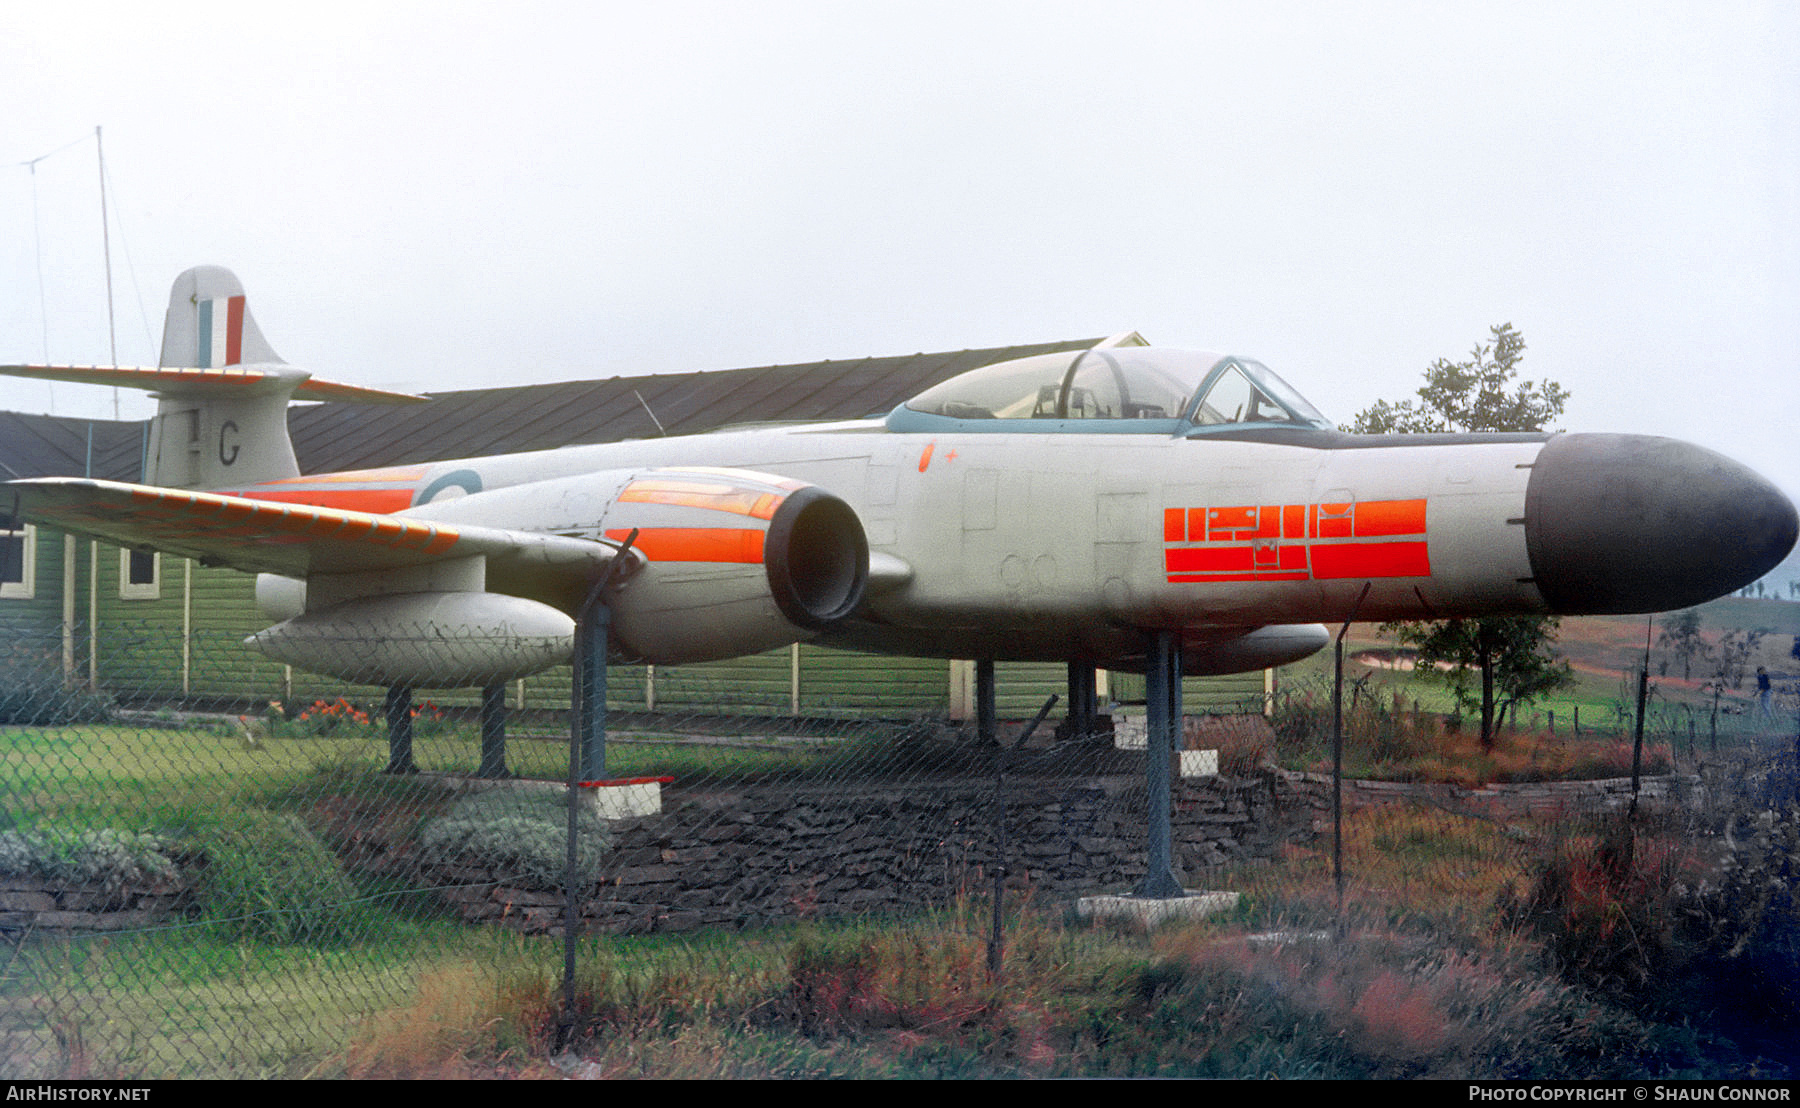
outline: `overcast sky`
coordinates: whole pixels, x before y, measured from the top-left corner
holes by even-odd
[[[838,3],[76,3],[0,12],[0,361],[109,362],[95,126],[104,127],[118,361],[154,363],[170,281],[194,263],[231,266],[274,349],[323,377],[394,388],[432,390],[1043,342],[1138,329],[1155,344],[1237,352],[1265,361],[1338,421],[1378,399],[1409,396],[1434,358],[1461,357],[1501,321],[1524,332],[1527,377],[1558,380],[1573,392],[1563,428],[1671,434],[1725,451],[1800,492],[1800,4],[1770,3],[1124,3]],[[0,379],[0,408],[110,416],[110,391]],[[147,416],[150,403],[127,396],[124,416]]]

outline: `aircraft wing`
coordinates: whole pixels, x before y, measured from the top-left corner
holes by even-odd
[[[424,402],[427,397],[322,380],[287,365],[233,365],[209,368],[183,367],[0,365],[0,373],[20,377],[138,389],[169,395],[193,394],[229,395],[233,392],[243,395],[289,386],[295,399],[404,404]]]
[[[244,571],[305,577],[311,574],[386,570],[482,555],[513,568],[564,569],[570,576],[593,577],[615,557],[617,546],[608,542],[462,524],[435,523],[403,517],[93,479],[39,478],[0,483],[0,517],[11,517],[134,548],[150,548]]]

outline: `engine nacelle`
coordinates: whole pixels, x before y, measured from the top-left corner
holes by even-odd
[[[484,686],[525,676],[569,661],[576,627],[569,615],[537,601],[491,593],[437,592],[373,596],[306,612],[250,637],[247,641],[270,658],[302,669],[360,683],[422,687]]]
[[[706,661],[760,652],[803,640],[850,614],[861,601],[868,576],[868,548],[860,522],[847,503],[815,487],[737,471],[659,471],[628,483],[605,515],[605,535],[620,541],[637,529],[634,545],[646,562],[609,597],[615,652],[658,664]]]
[[[855,611],[867,584],[869,556],[864,532],[854,510],[840,498],[804,482],[742,470],[698,467],[606,471],[510,486],[420,506],[404,513],[420,520],[621,541],[636,531],[631,558],[604,599],[611,613],[611,649],[616,658],[662,664],[708,661],[760,652],[806,639]],[[569,660],[567,641],[558,652],[548,643],[559,634],[535,608],[571,620],[592,588],[590,580],[533,561],[487,557],[485,565],[336,575],[308,583],[266,576],[258,581],[258,601],[273,618],[294,617],[252,639],[267,654],[312,671],[344,676],[347,672],[428,675],[409,684],[453,684],[441,673],[524,675]],[[444,643],[466,643],[485,633],[520,640],[518,664],[501,664],[510,648],[476,651],[469,662],[437,665],[430,644],[411,642],[426,625]],[[387,648],[344,646],[352,661],[337,659],[330,644],[347,641],[355,634],[397,635],[401,641]],[[500,604],[478,607],[459,599],[427,609],[426,597],[488,596],[536,608]],[[513,636],[509,619],[530,631]],[[378,654],[386,660],[373,666],[362,657]]]

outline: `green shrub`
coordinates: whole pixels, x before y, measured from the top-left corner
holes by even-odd
[[[1800,811],[1791,808],[1735,812],[1720,835],[1727,852],[1716,874],[1688,893],[1682,904],[1685,931],[1702,949],[1689,987],[1695,996],[1717,996],[1720,1009],[1789,1026],[1800,1023]]]
[[[1502,917],[1541,939],[1566,976],[1651,1012],[1692,1014],[1703,1008],[1743,1015],[1745,1006],[1755,1004],[1758,1019],[1800,1023],[1800,814],[1790,809],[1740,812],[1728,816],[1720,839],[1725,849],[1710,863],[1691,838],[1640,828],[1621,816],[1592,844],[1569,838],[1554,845],[1526,896],[1501,895]]]
[[[352,938],[352,904],[357,894],[337,858],[297,816],[259,809],[223,813],[191,829],[189,845],[204,858],[199,881],[200,898],[205,916],[232,936],[286,942],[332,942]]]
[[[491,869],[505,881],[532,888],[557,889],[563,887],[567,852],[567,807],[564,793],[501,789],[480,793],[457,802],[446,815],[425,822],[421,835],[421,860],[427,863],[471,866]],[[585,884],[597,881],[604,856],[612,846],[609,825],[584,805],[578,816],[577,880]]]
[[[178,877],[177,866],[170,856],[172,849],[166,841],[152,834],[104,828],[84,831],[49,829],[0,832],[0,873],[24,875],[34,874],[74,884],[100,884],[112,890],[153,880],[169,880]]]

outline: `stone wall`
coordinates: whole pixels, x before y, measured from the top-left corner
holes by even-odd
[[[0,930],[48,930],[70,932],[118,930],[152,925],[185,910],[191,903],[191,886],[184,880],[153,880],[140,885],[113,886],[94,883],[75,884],[34,873],[20,874],[0,874]]]
[[[1490,784],[1476,787],[1437,783],[1417,783],[1346,779],[1343,783],[1343,805],[1346,813],[1374,804],[1398,802],[1426,803],[1449,810],[1502,819],[1532,816],[1560,816],[1627,809],[1633,799],[1630,777],[1594,780]],[[1694,805],[1702,796],[1701,778],[1690,775],[1661,775],[1640,778],[1639,805],[1654,807]],[[1333,784],[1329,774],[1280,772],[1285,788],[1312,808],[1315,827],[1330,827]]]
[[[741,927],[812,917],[904,912],[990,892],[997,847],[993,780],[966,778],[894,787],[866,784],[752,786],[706,790],[667,788],[662,814],[614,822],[614,843],[600,884],[581,891],[584,930],[613,933]],[[1008,779],[1005,795],[1008,893],[1045,905],[1088,894],[1128,892],[1144,872],[1146,822],[1144,781],[1133,774]],[[1189,888],[1204,888],[1214,867],[1232,860],[1272,856],[1283,841],[1311,836],[1311,809],[1289,782],[1271,773],[1252,778],[1199,778],[1174,783],[1173,849],[1176,874]],[[190,882],[168,881],[136,887],[68,886],[38,875],[0,875],[0,930],[91,931],[147,926],[193,909]],[[411,841],[390,840],[382,828],[352,838],[349,865],[431,885],[467,920],[494,923],[530,932],[561,931],[564,897],[560,889],[530,888],[503,873],[467,866],[415,866]]]
[[[810,917],[904,912],[990,891],[996,850],[993,782],[964,779],[896,788],[872,786],[780,786],[711,791],[667,790],[664,814],[619,823],[604,881],[580,899],[584,930],[620,933],[746,926]],[[1009,780],[1006,791],[1007,887],[1042,904],[1092,893],[1126,893],[1144,872],[1145,796],[1141,779],[1109,777]],[[1211,868],[1235,859],[1270,856],[1288,837],[1310,837],[1310,813],[1277,777],[1248,779],[1205,778],[1176,783],[1172,846],[1177,875],[1189,888],[1205,887]],[[490,921],[532,932],[561,931],[563,896],[559,891],[523,888],[498,874],[462,867],[438,867],[426,874],[467,919]]]

